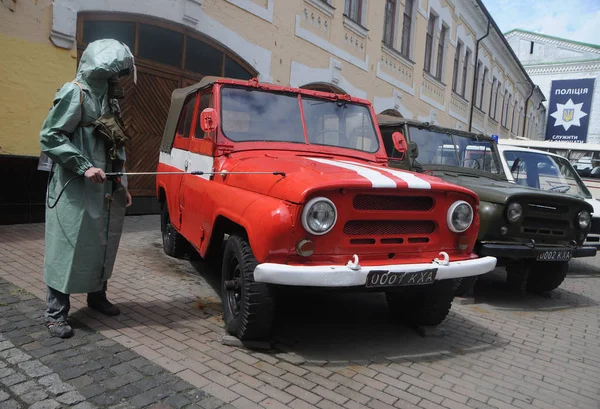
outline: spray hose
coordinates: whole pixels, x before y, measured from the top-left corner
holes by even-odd
[[[286,172],[231,172],[225,171],[215,172],[194,171],[190,172],[111,172],[105,173],[106,179],[120,184],[120,178],[123,176],[155,175],[184,175],[186,174],[191,175],[220,175],[225,176],[231,174],[264,174],[286,176]],[[53,205],[50,205],[49,196],[49,188],[47,191],[46,198],[47,206],[52,210],[57,204],[69,183],[73,180],[85,177],[82,175],[76,175],[68,180],[62,188]]]

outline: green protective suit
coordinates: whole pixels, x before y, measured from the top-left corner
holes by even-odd
[[[43,275],[47,285],[65,294],[94,292],[102,290],[105,282],[111,277],[123,227],[126,203],[126,179],[121,183],[109,181],[105,183],[95,183],[84,177],[78,177],[70,182],[54,208],[46,207],[45,253]],[[124,171],[125,149],[121,147],[115,160],[110,159],[104,138],[95,135],[90,124],[102,115],[110,113],[108,94],[108,79],[117,77],[125,69],[135,70],[133,55],[127,47],[115,40],[105,39],[90,43],[82,55],[74,82],[64,84],[55,96],[52,107],[42,126],[40,137],[41,150],[54,162],[53,169],[47,192],[50,204],[54,204],[58,195],[68,181],[75,176],[83,176],[86,170],[93,166],[108,172]],[[80,88],[75,82],[81,85],[83,92],[83,101]]]

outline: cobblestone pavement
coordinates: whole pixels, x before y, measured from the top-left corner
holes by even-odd
[[[122,315],[108,318],[86,308],[83,294],[72,296],[72,317],[78,322],[75,337],[65,342],[48,338],[39,318],[46,290],[41,273],[43,257],[43,225],[0,226],[0,277],[37,298],[21,294],[2,301],[12,313],[0,315],[4,339],[0,341],[0,379],[19,374],[37,387],[24,391],[3,385],[0,400],[18,402],[25,407],[32,391],[59,402],[59,396],[40,382],[55,374],[75,400],[85,398],[84,404],[135,406],[134,398],[142,399],[162,391],[173,397],[204,399],[202,392],[238,408],[418,408],[477,409],[532,408],[600,408],[600,257],[571,261],[570,275],[550,299],[532,295],[521,297],[504,291],[502,269],[483,277],[477,284],[475,305],[453,305],[450,315],[441,326],[445,335],[422,337],[413,330],[390,323],[384,298],[378,294],[292,294],[278,303],[276,341],[270,350],[261,352],[222,345],[223,328],[219,294],[218,267],[202,261],[174,260],[162,252],[158,216],[128,217],[114,276],[109,282],[108,296],[120,305]],[[134,397],[101,391],[108,381],[118,384],[113,390],[124,390],[143,381],[154,384],[138,388]],[[46,366],[51,373],[37,377],[29,373]],[[65,367],[65,358],[79,369],[73,376]],[[189,385],[199,389],[178,392],[172,385]],[[11,325],[21,319],[27,321],[26,330]],[[108,354],[104,360],[93,355],[99,351]],[[141,368],[151,368],[159,374],[144,373]],[[126,376],[134,377],[127,381],[111,381]],[[32,357],[19,363],[20,354]],[[39,357],[35,351],[51,351]],[[93,397],[85,394],[87,390],[97,392]],[[170,401],[172,408],[182,403]]]
[[[85,409],[98,407],[133,408],[152,407],[159,403],[173,407],[205,408],[232,407],[209,395],[156,364],[131,351],[126,347],[72,320],[79,336],[66,340],[51,338],[43,326],[43,301],[0,278],[0,409],[32,408],[37,409],[72,408]]]

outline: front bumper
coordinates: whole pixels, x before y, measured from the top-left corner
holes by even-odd
[[[403,273],[417,272],[429,269],[437,269],[436,280],[452,279],[480,275],[492,271],[496,266],[497,261],[495,257],[483,257],[475,259],[451,262],[443,261],[430,263],[365,266],[343,265],[332,265],[304,266],[269,263],[258,264],[254,271],[254,280],[258,282],[281,285],[294,286],[321,287],[343,287],[362,286],[366,285],[367,276],[370,271],[384,271]]]
[[[536,259],[537,255],[543,252],[550,251],[562,252],[567,251],[573,252],[571,258],[586,257],[592,257],[596,255],[597,251],[596,247],[588,246],[587,245],[574,247],[566,246],[511,243],[487,243],[483,242],[480,247],[479,256],[491,256],[499,258],[516,260],[521,259]]]

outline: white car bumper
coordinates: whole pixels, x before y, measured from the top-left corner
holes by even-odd
[[[435,280],[459,278],[480,275],[490,272],[496,267],[497,259],[489,256],[470,260],[450,262],[446,260],[436,261],[431,263],[382,265],[374,266],[360,266],[356,257],[354,263],[350,262],[346,265],[303,266],[269,263],[258,264],[254,271],[254,281],[272,284],[294,286],[323,287],[340,287],[365,286],[369,272],[374,271],[387,271],[391,273],[406,273],[421,272],[425,270],[437,269]]]

